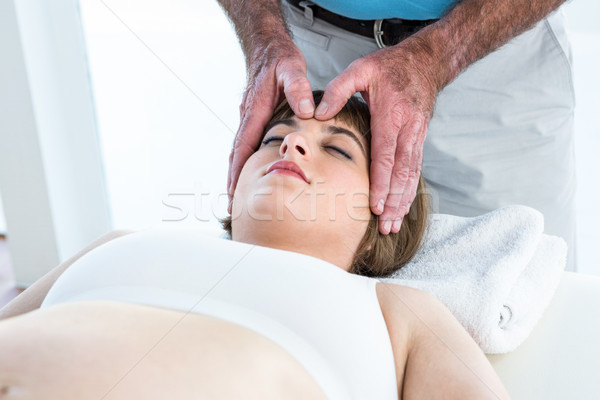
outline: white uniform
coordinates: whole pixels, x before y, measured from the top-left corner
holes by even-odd
[[[545,233],[563,237],[569,246],[567,270],[575,270],[575,173],[573,139],[573,115],[575,103],[571,69],[571,53],[564,27],[563,14],[559,10],[501,48],[469,67],[439,94],[424,146],[422,170],[433,196],[434,212],[471,217],[511,204],[522,204],[538,209],[545,216]],[[311,19],[301,11],[283,0],[282,7],[296,43],[306,57],[309,79],[314,89],[322,89],[354,60],[378,50],[375,40],[351,33],[316,18]]]

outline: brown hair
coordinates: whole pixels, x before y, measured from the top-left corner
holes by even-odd
[[[358,247],[349,272],[360,275],[375,277],[389,276],[408,262],[414,255],[419,247],[426,230],[429,211],[429,205],[426,195],[424,179],[420,175],[416,197],[412,204],[408,215],[404,217],[399,232],[386,235],[380,233],[378,227],[378,217],[372,213],[364,236]],[[360,98],[353,96],[348,101],[341,111],[334,118],[354,128],[365,138],[368,146],[371,142],[370,123],[370,114],[367,104]],[[274,111],[271,121],[290,118],[295,115],[285,99]],[[231,215],[220,220],[223,227],[231,238],[232,227]],[[313,91],[315,104],[320,103],[324,91]],[[367,155],[371,151],[367,149]]]

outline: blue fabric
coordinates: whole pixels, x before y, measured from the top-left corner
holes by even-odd
[[[453,0],[311,0],[316,4],[328,10],[343,16],[356,19],[368,20],[390,18],[399,18],[413,20],[423,20],[440,18],[444,11],[457,1]]]

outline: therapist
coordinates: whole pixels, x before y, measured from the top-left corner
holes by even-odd
[[[574,200],[575,180],[572,130],[574,102],[569,49],[561,13],[553,13],[565,0],[388,0],[370,1],[348,0],[218,0],[235,26],[247,63],[247,86],[240,108],[240,125],[230,158],[228,190],[232,196],[242,166],[258,145],[264,127],[284,95],[298,117],[326,120],[335,115],[350,97],[359,91],[369,105],[372,116],[372,150],[370,207],[379,216],[379,228],[382,233],[397,232],[416,194],[417,178],[422,167],[431,193],[434,211],[463,216],[475,216],[508,204],[524,204],[540,210],[545,216],[545,232],[564,237],[570,249],[567,269],[574,270],[575,219]],[[310,87],[325,90],[323,100],[315,111]]]

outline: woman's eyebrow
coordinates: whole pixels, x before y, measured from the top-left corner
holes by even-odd
[[[350,137],[357,143],[366,159],[368,159],[368,157],[366,153],[366,151],[362,143],[358,138],[352,131],[336,126],[332,125],[328,125],[325,131],[331,135],[336,134],[341,134],[346,135]]]
[[[293,119],[289,118],[287,119],[283,119],[270,121],[266,126],[264,130],[264,134],[265,134],[271,129],[277,125],[282,124],[292,128],[296,128],[298,127],[298,123]]]

